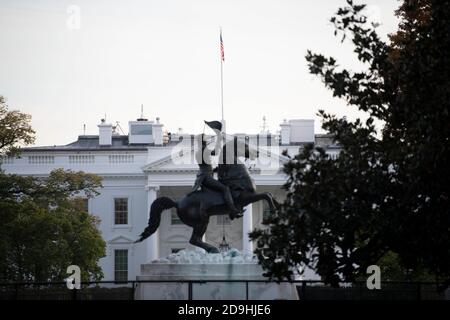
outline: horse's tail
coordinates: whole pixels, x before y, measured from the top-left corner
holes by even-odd
[[[150,215],[148,225],[145,229],[141,234],[138,240],[135,241],[135,243],[140,242],[144,240],[153,234],[158,229],[160,222],[161,218],[161,214],[164,210],[172,208],[177,207],[177,203],[168,197],[159,197],[152,203],[150,211]]]

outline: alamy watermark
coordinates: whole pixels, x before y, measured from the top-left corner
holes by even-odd
[[[367,274],[371,274],[367,279],[366,284],[368,289],[371,290],[377,289],[377,290],[381,289],[381,271],[379,266],[377,265],[369,265],[366,271]]]
[[[81,287],[81,271],[79,266],[75,265],[69,265],[66,272],[71,275],[66,279],[66,284],[68,289],[71,290],[76,289],[80,289]]]
[[[67,12],[66,27],[70,30],[79,30],[81,27],[81,8],[77,5],[71,5],[67,7],[66,12]]]
[[[279,142],[274,135],[241,136],[241,137],[224,135],[222,138],[222,145],[220,150],[216,150],[216,154],[212,154],[217,142],[208,136],[197,135],[197,136],[187,134],[177,136],[179,143],[174,146],[171,151],[171,159],[174,165],[180,166],[198,164],[198,158],[195,153],[202,149],[202,141],[208,144],[208,148],[204,148],[202,160],[205,163],[213,166],[224,163],[226,164],[245,163],[250,167],[257,167],[261,175],[271,175],[279,173],[281,167],[279,158],[280,150]]]

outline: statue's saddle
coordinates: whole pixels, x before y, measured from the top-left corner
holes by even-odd
[[[209,208],[216,207],[227,207],[226,204],[225,200],[222,193],[204,186],[200,186],[202,187],[198,190],[193,192],[193,193],[202,194],[204,199],[203,204],[206,208],[208,210]],[[237,208],[242,211],[243,207],[239,206],[236,200],[239,196],[240,194],[240,190],[230,190],[233,199],[236,207]]]

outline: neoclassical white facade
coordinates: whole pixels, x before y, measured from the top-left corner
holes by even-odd
[[[101,218],[99,228],[107,245],[106,256],[99,261],[104,273],[104,280],[134,280],[140,271],[140,265],[159,257],[163,257],[180,249],[190,248],[189,241],[192,229],[180,223],[174,211],[163,212],[160,226],[157,232],[142,243],[133,244],[147,224],[150,205],[158,196],[166,196],[176,199],[191,191],[197,170],[197,165],[189,159],[196,148],[193,135],[165,132],[161,123],[138,118],[138,121],[129,121],[129,135],[115,135],[113,126],[103,121],[99,124],[99,135],[81,135],[75,142],[61,146],[30,147],[23,150],[20,158],[4,159],[1,167],[8,173],[44,177],[54,169],[61,168],[97,174],[103,178],[103,187],[100,191],[100,195],[87,201],[87,208],[90,213]],[[339,151],[338,146],[334,145],[330,136],[314,134],[314,120],[291,120],[282,122],[279,134],[274,135],[260,134],[255,135],[235,134],[239,138],[245,139],[260,149],[260,158],[256,161],[248,163],[253,178],[259,192],[267,191],[272,193],[277,200],[282,201],[285,193],[282,187],[287,179],[281,168],[288,158],[280,154],[285,149],[290,156],[296,154],[305,143],[313,143],[321,145],[334,157]],[[230,221],[223,217],[212,217],[205,237],[207,242],[218,246],[225,234],[227,242],[235,248],[252,252],[253,246],[248,237],[248,233],[256,227],[260,227],[263,215],[267,213],[266,206],[259,202],[247,207],[243,218]]]

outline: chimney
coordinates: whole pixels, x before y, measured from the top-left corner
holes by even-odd
[[[111,146],[112,144],[112,124],[106,123],[105,119],[101,119],[101,123],[98,125],[99,129],[99,145],[102,146]]]
[[[160,123],[160,119],[158,116],[156,119],[156,123],[153,124],[153,140],[155,145],[163,145],[163,129],[162,131],[163,124]]]
[[[290,130],[290,143],[315,143],[314,124],[314,120],[306,119],[296,119],[294,120],[289,120]]]
[[[281,140],[281,144],[284,145],[289,145],[290,143],[290,125],[285,118],[282,124],[280,124],[281,130],[280,129]]]

